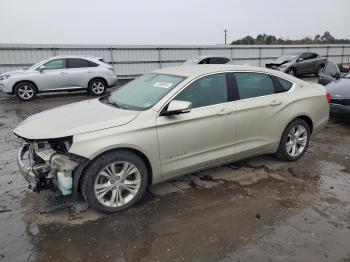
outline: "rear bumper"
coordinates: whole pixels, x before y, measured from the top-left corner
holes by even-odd
[[[330,115],[334,117],[345,118],[350,119],[350,106],[346,106],[337,104],[332,104],[331,102],[330,107]]]

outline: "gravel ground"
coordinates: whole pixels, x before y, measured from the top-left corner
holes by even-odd
[[[0,261],[202,261],[350,261],[350,123],[331,119],[327,127],[313,139],[305,156],[297,162],[289,163],[279,161],[272,156],[263,156],[204,171],[150,188],[143,201],[136,206],[122,213],[108,216],[89,210],[74,215],[66,209],[40,215],[39,210],[51,196],[51,192],[33,193],[28,190],[26,183],[17,170],[16,155],[21,142],[12,135],[12,129],[28,116],[56,106],[92,98],[83,93],[46,95],[26,104],[12,97],[0,94]]]

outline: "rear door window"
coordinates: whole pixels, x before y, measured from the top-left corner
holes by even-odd
[[[214,57],[210,58],[210,64],[224,64],[228,62],[229,60],[229,59],[221,57]]]
[[[67,68],[81,68],[92,67],[96,67],[99,65],[97,64],[92,62],[84,59],[76,58],[68,58],[67,61]]]
[[[257,97],[275,94],[275,90],[274,85],[272,78],[268,75],[262,73],[244,72],[238,72],[234,73],[240,99],[244,99]]]

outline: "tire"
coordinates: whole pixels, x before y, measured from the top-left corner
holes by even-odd
[[[145,192],[148,182],[148,172],[144,162],[135,154],[128,151],[111,151],[98,157],[89,165],[85,171],[81,181],[81,188],[83,196],[90,206],[92,208],[98,211],[106,213],[113,213],[125,210],[133,206],[141,199]],[[129,174],[123,174],[123,170],[129,170]]]
[[[289,161],[295,161],[301,158],[305,153],[308,147],[310,139],[310,128],[307,122],[302,119],[298,118],[288,124],[283,133],[281,139],[278,150],[277,149],[276,156],[282,160]],[[297,133],[298,130],[299,136]]]
[[[104,80],[100,78],[96,78],[91,80],[88,85],[88,92],[92,95],[96,96],[100,96],[104,95],[107,89],[107,85],[105,81]]]
[[[316,77],[319,77],[320,73],[321,73],[325,66],[324,65],[320,65],[318,68],[316,73],[315,74]]]
[[[295,76],[296,78],[296,72],[295,68],[290,68],[285,72],[288,74],[292,76]]]
[[[37,89],[35,85],[30,82],[21,82],[15,86],[14,91],[15,94],[20,100],[25,101],[29,101],[35,98],[37,94]]]

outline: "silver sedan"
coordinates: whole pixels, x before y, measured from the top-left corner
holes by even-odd
[[[64,106],[41,113],[28,118],[14,130],[15,134],[25,140],[27,144],[19,151],[18,162],[23,175],[35,187],[46,186],[58,190],[63,194],[71,194],[75,196],[80,192],[91,207],[107,213],[121,211],[134,205],[143,195],[148,186],[182,175],[195,172],[202,169],[258,155],[275,153],[279,158],[288,161],[295,161],[305,155],[311,136],[317,134],[327,123],[329,115],[329,96],[324,87],[318,84],[308,83],[278,71],[261,68],[229,65],[186,65],[177,67],[161,69],[137,78],[105,97]],[[26,165],[25,161],[29,156],[36,156]]]

